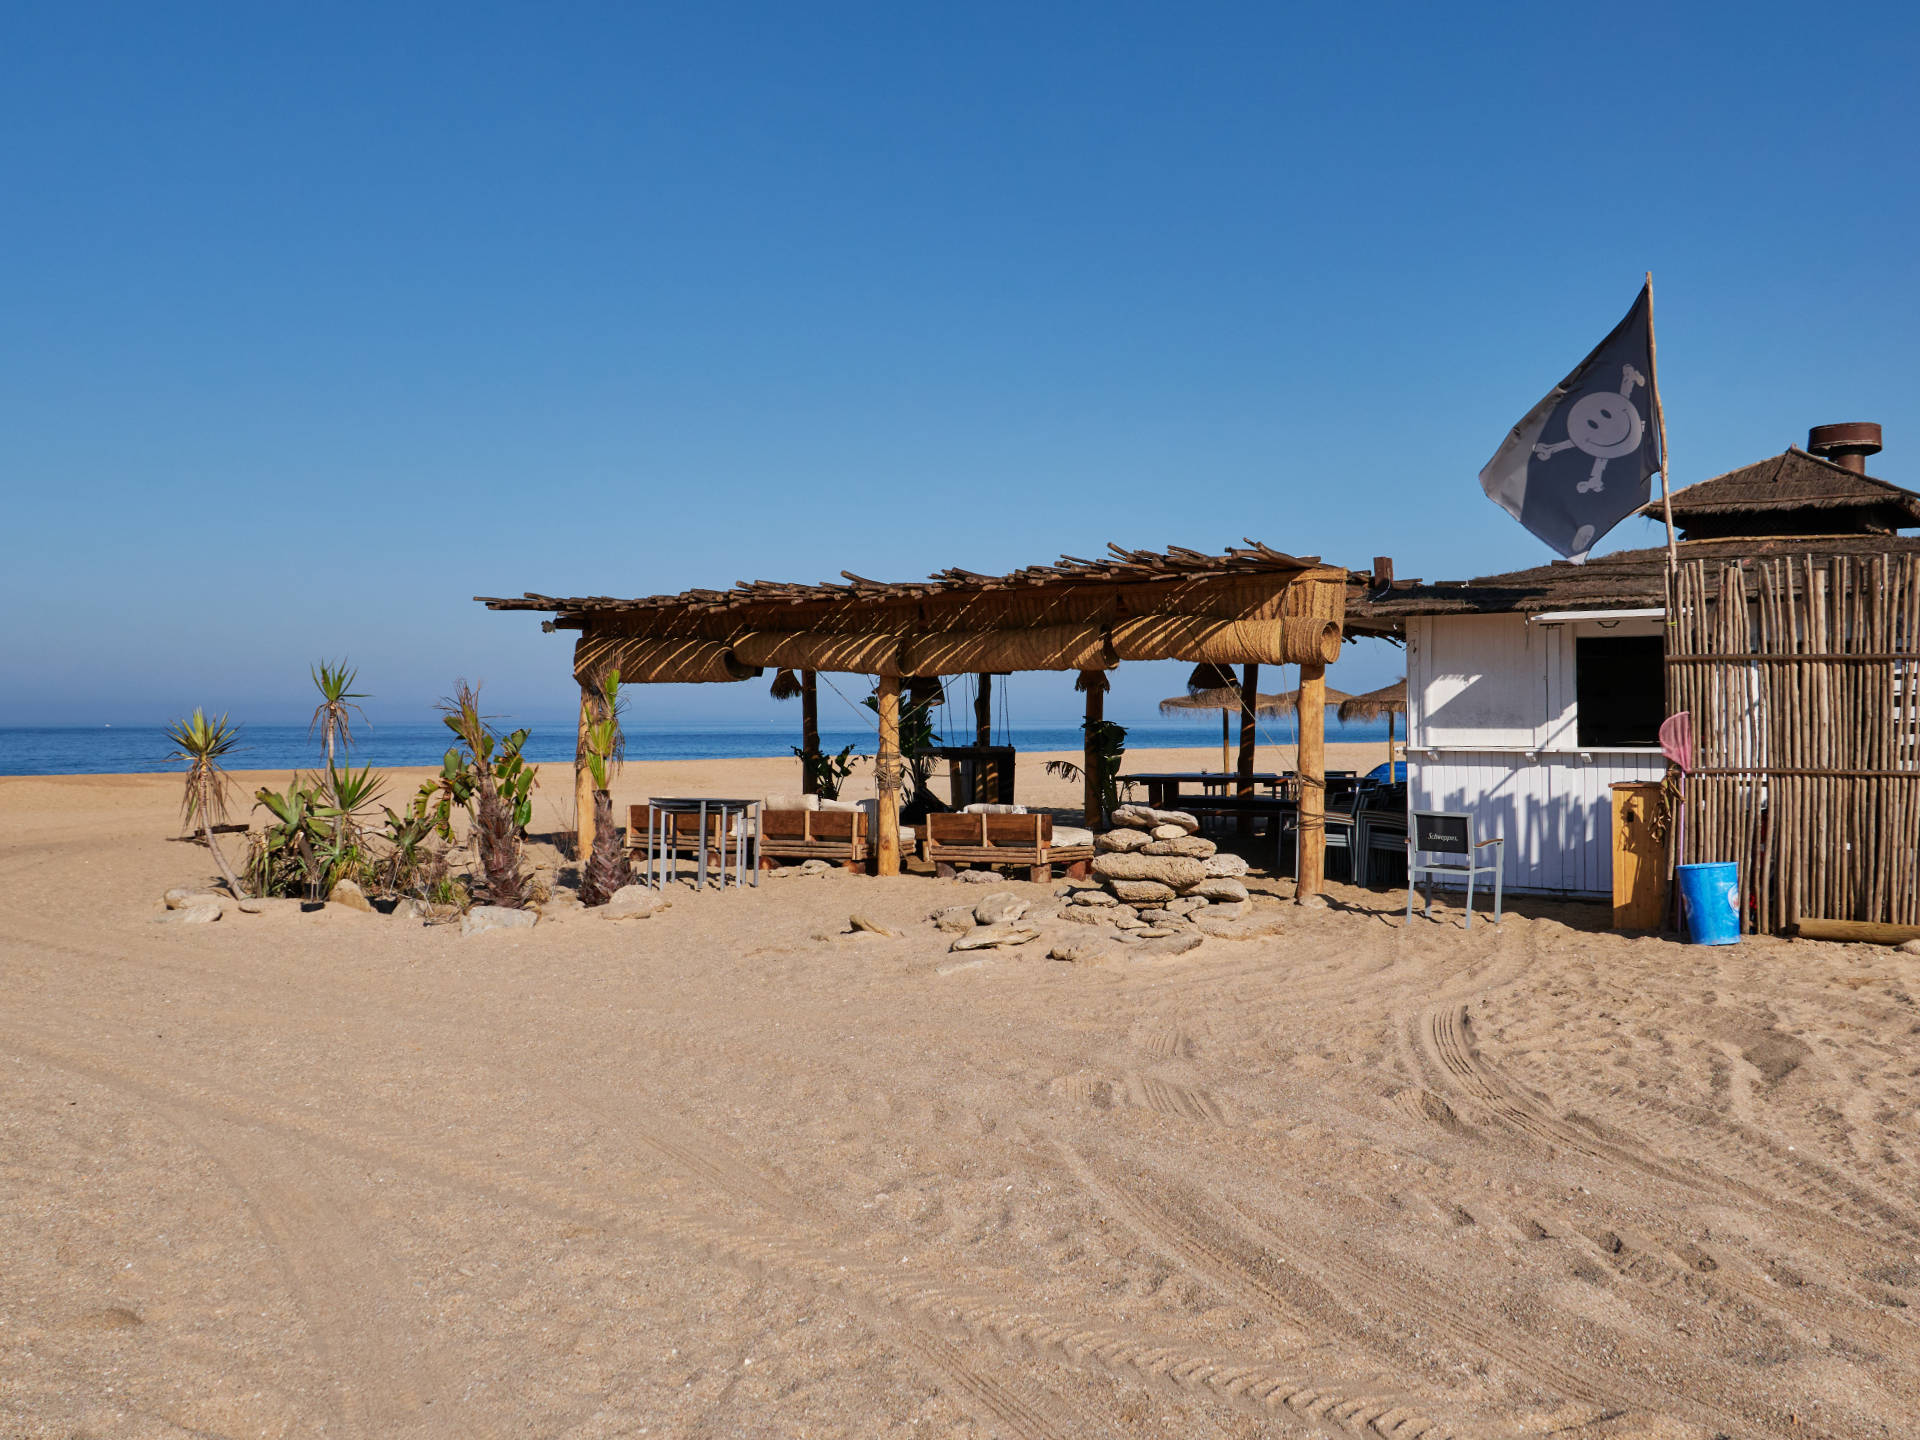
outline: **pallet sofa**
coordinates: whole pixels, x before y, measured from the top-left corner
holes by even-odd
[[[1069,878],[1085,879],[1095,852],[1092,832],[1073,827],[1055,827],[1051,815],[1025,813],[1016,806],[974,806],[958,813],[927,815],[923,856],[934,865],[937,876],[952,877],[960,868],[974,866],[1009,866],[1026,869],[1030,880],[1045,882],[1053,878],[1054,866],[1064,866]]]

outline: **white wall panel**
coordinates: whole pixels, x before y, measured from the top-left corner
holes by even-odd
[[[1576,754],[1546,753],[1531,761],[1524,753],[1447,749],[1437,753],[1409,755],[1410,808],[1464,812],[1474,816],[1476,839],[1504,832],[1504,885],[1513,890],[1602,896],[1611,895],[1611,783],[1662,779],[1666,763],[1660,753],[1630,754],[1596,752],[1585,762]]]

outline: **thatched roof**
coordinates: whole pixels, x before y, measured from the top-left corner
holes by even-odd
[[[1159,702],[1162,715],[1178,715],[1187,711],[1222,710],[1238,713],[1241,708],[1241,692],[1238,687],[1221,687],[1169,698]],[[1255,714],[1272,716],[1291,713],[1295,706],[1287,696],[1262,692],[1255,695]]]
[[[1384,591],[1349,595],[1348,632],[1393,633],[1402,630],[1406,617],[1448,614],[1540,613],[1579,609],[1664,608],[1666,557],[1664,546],[1600,555],[1579,566],[1562,560],[1529,569],[1456,582],[1399,581]],[[1920,537],[1885,535],[1840,535],[1752,539],[1689,540],[1679,544],[1679,559],[1745,563],[1791,555],[1828,556],[1920,552]]]
[[[1296,689],[1279,693],[1268,698],[1279,702],[1279,708],[1269,713],[1288,715],[1296,713],[1298,709],[1299,691]],[[1340,705],[1350,701],[1353,697],[1347,693],[1331,686],[1323,686],[1326,706]]]
[[[1403,677],[1389,685],[1368,693],[1350,698],[1340,705],[1339,718],[1342,723],[1362,722],[1377,719],[1384,714],[1395,713],[1405,714],[1407,708],[1406,681]]]
[[[550,612],[544,629],[581,631],[574,655],[576,676],[585,685],[616,669],[625,683],[675,683],[740,680],[770,667],[899,677],[1042,670],[1100,671],[1124,661],[1175,659],[1223,664],[1331,663],[1339,657],[1348,572],[1251,541],[1216,555],[1175,547],[1162,552],[1110,548],[1111,555],[1095,560],[1074,557],[997,576],[951,568],[914,582],[880,582],[842,571],[846,583],[799,584],[747,580],[725,589],[625,599],[606,596],[475,597],[492,610]]]
[[[1852,470],[1793,446],[1784,453],[1678,490],[1670,499],[1675,525],[1690,539],[1811,534],[1882,534],[1920,525],[1920,494]],[[1638,512],[1656,520],[1662,517],[1662,503],[1656,499]]]

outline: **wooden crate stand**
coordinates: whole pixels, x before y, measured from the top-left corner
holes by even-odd
[[[868,817],[864,810],[761,810],[760,817],[759,862],[764,869],[783,861],[826,860],[851,872],[864,869],[869,858]]]
[[[1092,845],[1057,846],[1052,843],[1052,816],[1045,814],[1022,815],[961,813],[928,815],[925,820],[926,834],[925,855],[942,878],[950,877],[963,865],[1009,865],[1027,868],[1032,881],[1050,881],[1055,865],[1065,865],[1070,878],[1086,878],[1094,852]]]

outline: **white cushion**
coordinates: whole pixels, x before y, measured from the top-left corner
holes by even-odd
[[[1025,805],[1013,805],[982,802],[965,805],[960,813],[975,814],[1025,814],[1029,813]]]
[[[854,811],[875,802],[861,802],[845,801],[834,799],[818,799],[816,808],[821,811],[844,812]]]
[[[803,794],[768,794],[761,802],[761,810],[792,811],[800,810],[813,811],[822,808],[820,799],[817,795]]]
[[[1092,846],[1095,836],[1091,830],[1080,827],[1057,825],[1053,826],[1051,844],[1057,846]]]

